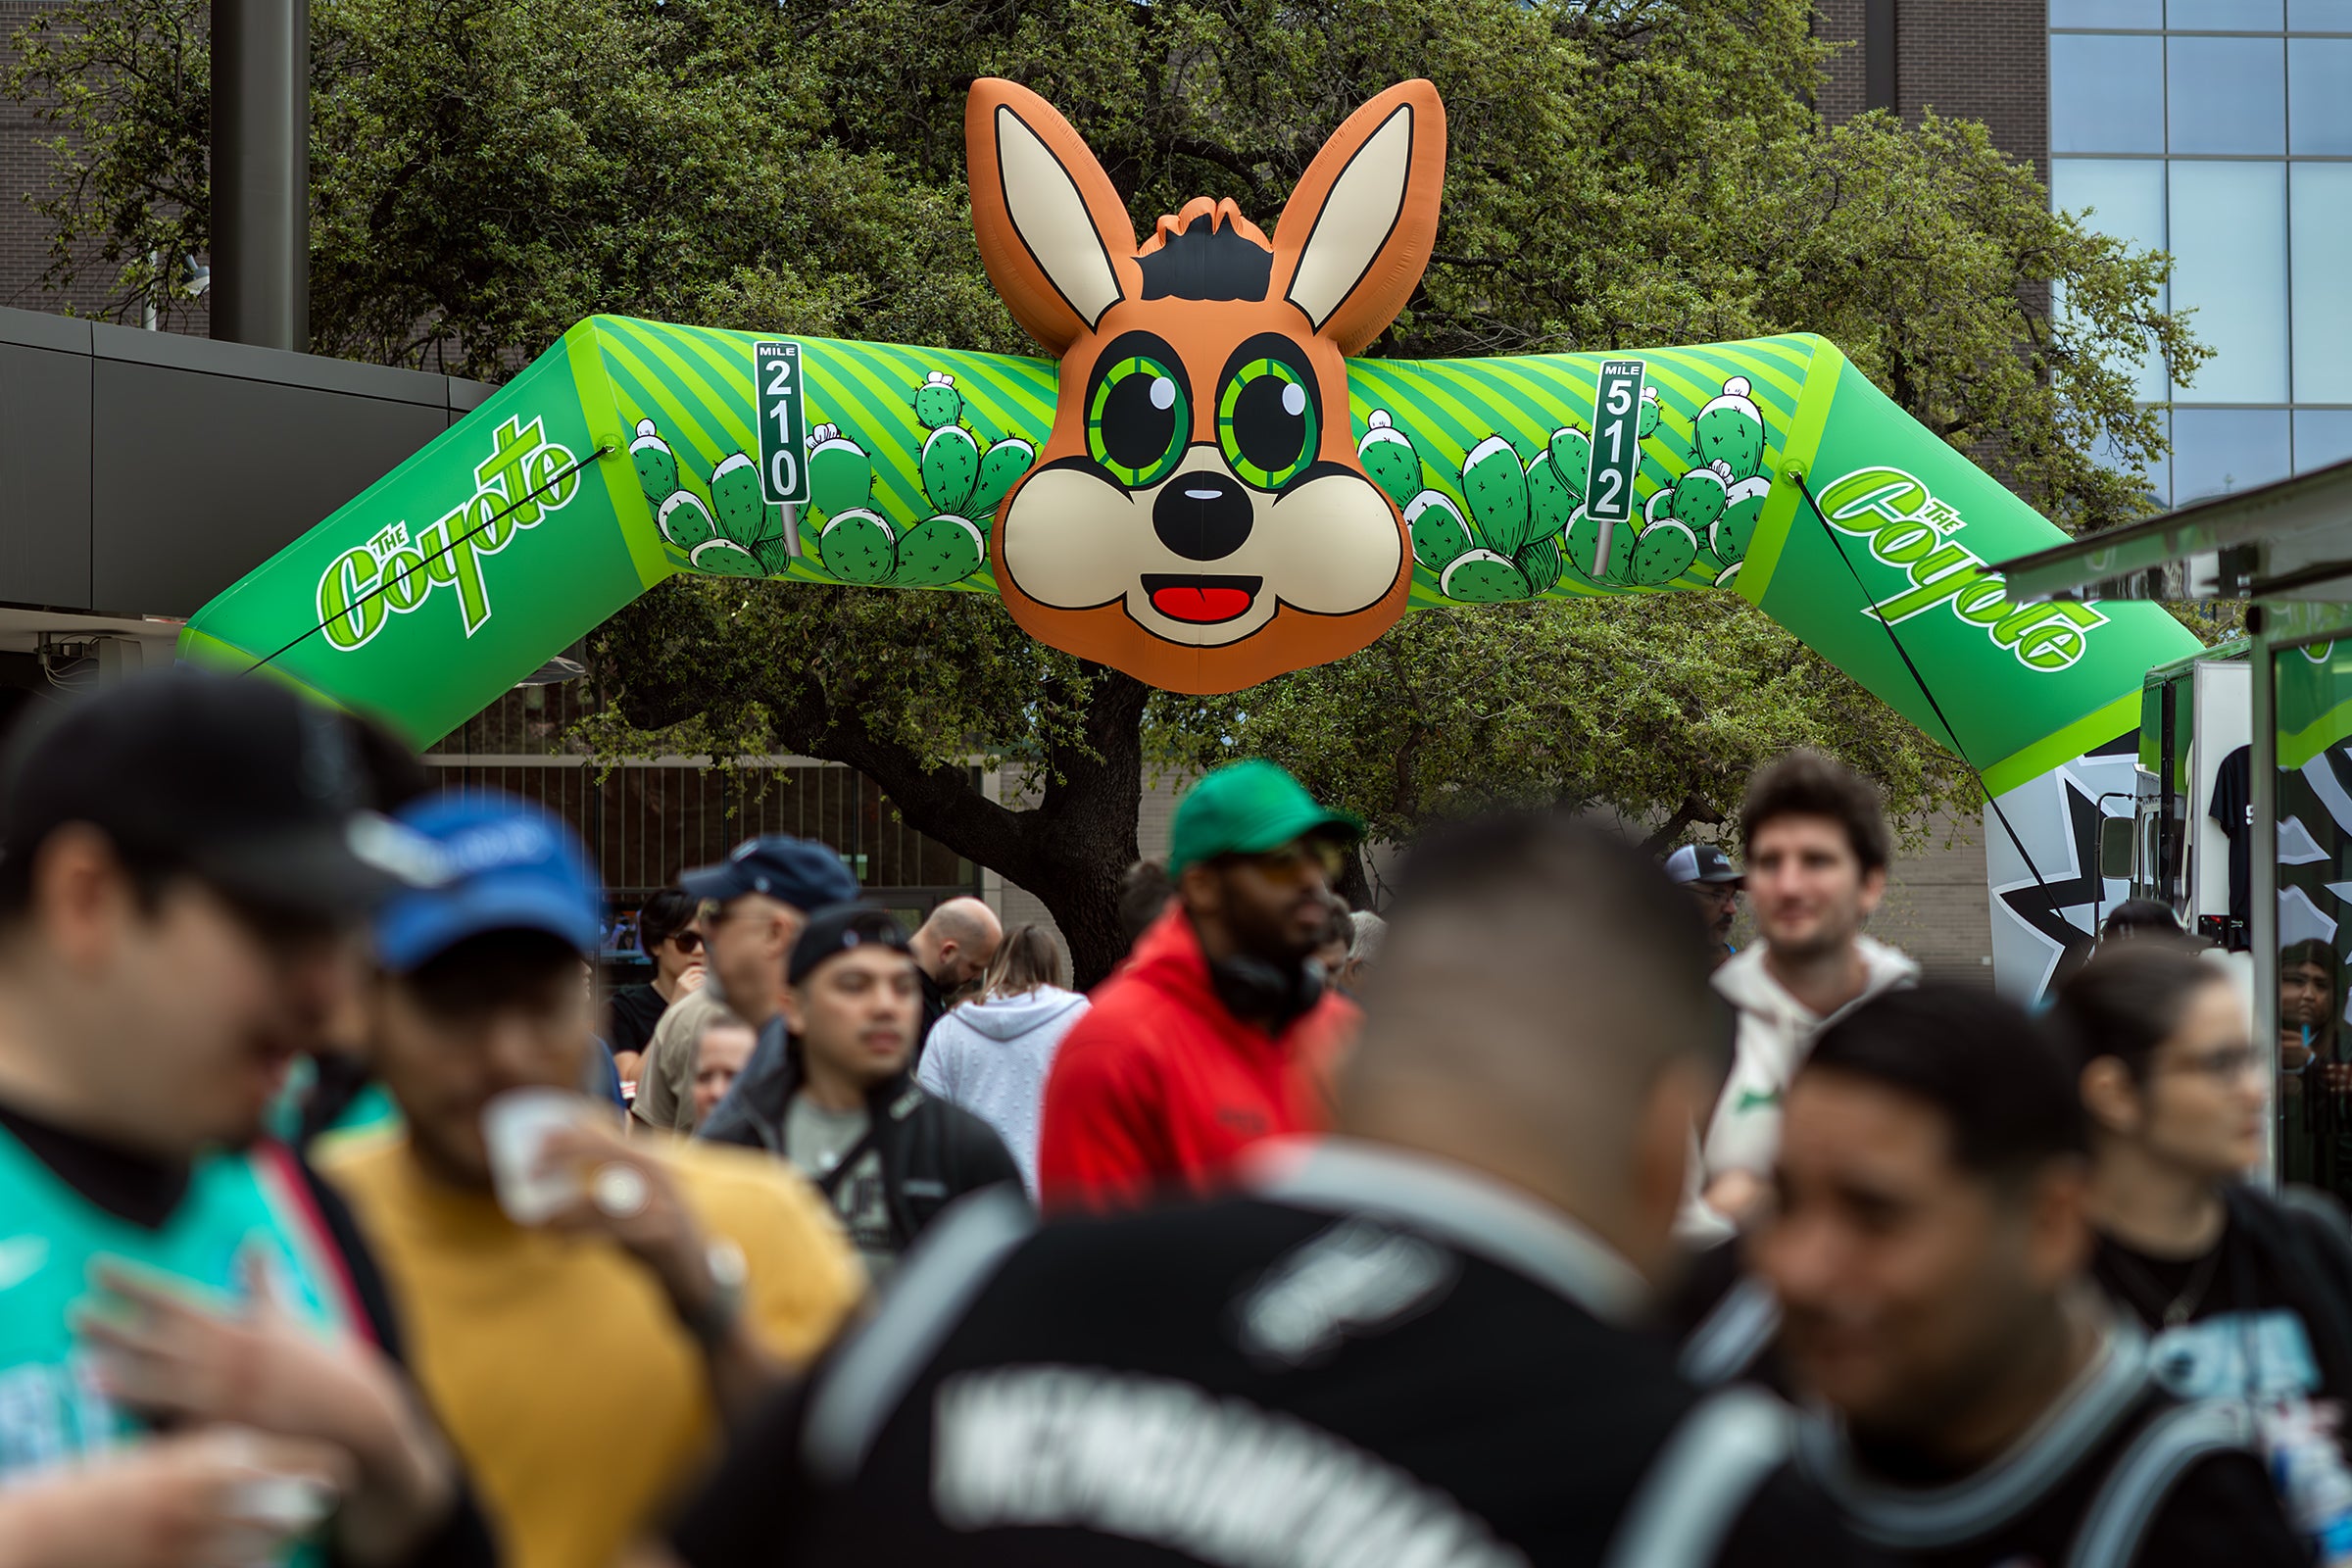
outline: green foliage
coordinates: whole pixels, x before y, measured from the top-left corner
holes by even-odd
[[[1728,595],[1693,594],[1503,605],[1417,612],[1363,654],[1223,698],[1163,698],[1152,755],[1160,767],[1203,768],[1244,755],[1270,755],[1294,769],[1321,797],[1363,814],[1375,839],[1402,840],[1424,823],[1495,806],[1602,807],[1643,823],[1668,843],[1690,824],[1733,819],[1750,770],[1796,746],[1837,754],[1883,784],[1891,814],[1909,816],[1969,800],[1966,777],[1895,711],[1793,644],[1746,604]]]
[[[961,145],[964,85],[985,73],[1019,78],[1057,105],[1095,148],[1143,228],[1192,196],[1231,197],[1267,227],[1323,138],[1359,103],[1397,78],[1427,74],[1446,96],[1450,151],[1438,261],[1374,354],[1502,355],[1822,331],[1907,409],[2068,527],[2106,527],[2142,510],[2134,485],[2093,460],[2102,449],[2133,462],[2161,450],[2157,419],[2132,404],[2130,362],[2152,347],[2185,379],[2202,351],[2157,301],[2167,261],[2090,234],[1970,122],[1870,116],[1828,129],[1810,107],[1824,57],[1807,0],[314,0],[313,330],[320,352],[499,377],[590,312],[991,350],[1028,350],[981,272],[969,228]],[[1222,702],[1156,697],[1149,721],[1156,756],[1199,762],[1250,747],[1282,757],[1391,836],[1473,799],[1573,799],[1692,821],[1724,815],[1747,767],[1789,743],[1827,744],[1877,774],[1905,808],[1949,796],[1955,775],[1927,741],[1730,595],[1683,594],[1563,608],[1526,604],[1413,615],[1365,654]],[[607,628],[599,663],[623,705],[605,737],[684,746],[652,730],[673,721],[851,761],[879,777],[921,827],[1035,887],[1071,923],[1091,919],[1131,842],[1141,694],[1026,642],[996,606],[968,597],[725,583],[669,583]],[[207,249],[205,0],[66,0],[24,29],[15,91],[56,96],[61,179],[50,202],[59,276],[104,269],[125,316],[166,289],[143,259]],[[1029,759],[1047,791],[1036,817],[1094,858],[1044,860],[966,783],[914,806],[946,760],[980,750]],[[1727,564],[1743,554],[1755,508],[1695,479],[1636,574],[1667,572],[1686,542]],[[1555,440],[1547,476],[1494,492],[1498,532],[1550,538],[1590,454]],[[1556,567],[1516,538],[1459,576],[1464,589],[1501,595]],[[1425,514],[1413,541],[1453,561],[1474,545],[1464,518]],[[1001,478],[956,447],[925,479],[978,494]],[[1742,434],[1698,430],[1692,467],[1745,458]],[[674,528],[735,549],[727,519],[681,508]],[[918,551],[927,573],[956,570],[970,540],[941,536]],[[855,510],[858,461],[836,453],[818,480]],[[1392,451],[1379,480],[1406,500],[1423,480]],[[889,540],[842,537],[882,566]]]

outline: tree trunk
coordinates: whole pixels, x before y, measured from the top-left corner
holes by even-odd
[[[1069,948],[1075,981],[1084,990],[1105,976],[1126,953],[1117,913],[1117,889],[1122,874],[1138,858],[1136,831],[1142,793],[1142,719],[1150,689],[1124,673],[1097,668],[1088,697],[1080,743],[1054,746],[1047,753],[1047,784],[1036,808],[1015,810],[986,797],[966,767],[924,768],[912,752],[853,726],[837,724],[821,732],[785,736],[807,755],[851,765],[875,780],[910,826],[1036,895],[1051,912]]]

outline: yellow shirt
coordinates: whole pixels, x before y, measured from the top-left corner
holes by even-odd
[[[326,1173],[351,1203],[389,1282],[415,1374],[468,1469],[509,1561],[520,1568],[600,1568],[652,1522],[714,1442],[718,1427],[700,1348],[677,1323],[651,1272],[609,1242],[564,1237],[513,1225],[490,1193],[452,1188],[421,1168],[403,1135],[336,1152]],[[683,1144],[661,1151],[706,1236],[734,1241],[748,1263],[742,1310],[761,1345],[782,1359],[804,1362],[833,1336],[863,1292],[863,1274],[829,1211],[804,1180],[765,1153]]]

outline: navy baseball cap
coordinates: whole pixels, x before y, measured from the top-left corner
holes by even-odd
[[[858,898],[858,883],[836,852],[817,842],[785,835],[766,835],[743,842],[721,862],[681,872],[677,884],[692,897],[724,903],[754,892],[808,912]]]
[[[808,975],[835,956],[861,946],[879,946],[902,955],[911,955],[906,929],[890,910],[871,905],[844,904],[814,910],[790,955],[786,981],[797,988]]]
[[[382,907],[373,924],[377,959],[395,973],[409,973],[461,942],[492,931],[530,930],[554,935],[586,956],[597,947],[603,910],[603,890],[571,829],[536,807],[501,794],[442,794],[423,798],[400,811],[398,819],[421,840],[438,885],[403,894]]]

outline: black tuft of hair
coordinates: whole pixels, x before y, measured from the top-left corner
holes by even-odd
[[[1832,1072],[1865,1080],[1925,1103],[1941,1116],[1950,1133],[1950,1157],[1960,1169],[1981,1177],[2006,1181],[2029,1175],[2055,1159],[2082,1154],[2087,1150],[2085,1121],[2069,1054],[2040,1022],[1989,990],[1931,981],[1878,996],[1839,1017],[1821,1034],[1797,1078]]]
[[[1190,300],[1264,300],[1270,285],[1272,253],[1230,228],[1214,225],[1211,215],[1203,214],[1157,250],[1137,257],[1143,274],[1145,299],[1174,298]]]

